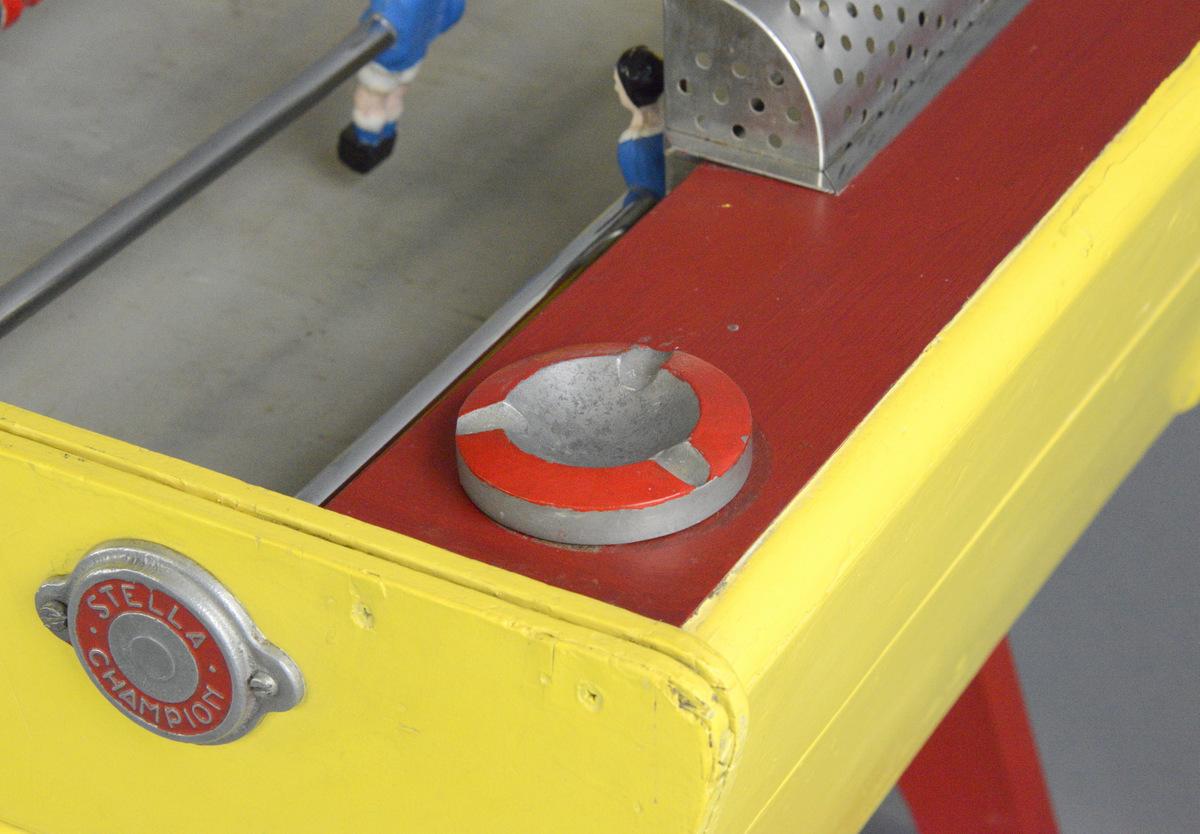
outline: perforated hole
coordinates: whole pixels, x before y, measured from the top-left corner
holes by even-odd
[[[844,50],[848,51],[852,51],[852,42],[848,35],[843,35],[840,40],[842,46]]]
[[[844,82],[844,74],[841,68],[835,68],[833,75],[836,83],[840,85]]]
[[[745,127],[740,124],[734,124],[731,131],[735,138],[739,139],[744,139],[747,132]]]
[[[830,10],[828,3],[824,0],[820,0],[818,4],[818,8],[821,13],[826,16],[829,16]]]
[[[823,49],[825,45],[825,39],[824,35],[820,32],[815,32],[814,38],[816,45],[819,49]]]
[[[802,111],[798,107],[792,106],[786,109],[785,114],[786,118],[791,122],[796,124],[800,123],[803,117]]]
[[[785,76],[778,70],[773,70],[769,73],[768,78],[769,82],[774,86],[782,86],[785,82]]]
[[[734,62],[731,67],[732,74],[739,79],[744,79],[748,77],[750,73],[748,65],[742,62]]]
[[[772,148],[779,149],[783,146],[783,138],[777,134],[772,133],[768,137],[768,143]]]
[[[853,18],[857,18],[858,14],[858,9],[854,3],[848,3],[846,8],[849,15]]]
[[[701,69],[706,70],[711,69],[713,59],[711,53],[705,52],[698,52],[695,56],[695,64]]]
[[[715,87],[712,94],[714,101],[719,105],[724,105],[728,104],[730,95],[728,86],[721,84]]]
[[[803,12],[801,5],[799,0],[789,0],[789,9],[794,15],[801,16]]]
[[[750,109],[757,113],[763,113],[766,108],[765,102],[761,98],[755,97],[750,100]]]
[[[680,92],[686,95],[690,94],[690,90],[688,80],[685,78],[681,78],[678,82],[677,86]]]

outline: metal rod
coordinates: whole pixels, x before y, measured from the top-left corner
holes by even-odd
[[[658,202],[653,195],[639,192],[631,199],[625,196],[613,204],[572,241],[543,271],[529,281],[469,337],[440,363],[298,493],[296,497],[314,504],[323,504],[402,431],[418,417],[562,282],[593,262]]]
[[[135,193],[124,199],[0,289],[0,336],[82,278],[311,107],[362,66],[395,41],[395,30],[380,17],[364,20],[350,35],[283,87],[262,100],[235,121],[218,131]]]

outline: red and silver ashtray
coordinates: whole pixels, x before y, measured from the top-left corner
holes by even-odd
[[[735,496],[745,482],[752,463],[752,418],[744,393],[727,375],[709,363],[682,351],[665,352],[629,344],[589,344],[560,349],[521,360],[491,375],[470,394],[458,414],[456,444],[460,481],[475,505],[500,524],[538,538],[578,545],[622,544],[659,537],[683,530],[713,515]]]

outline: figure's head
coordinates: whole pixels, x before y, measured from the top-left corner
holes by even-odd
[[[646,46],[637,46],[625,51],[618,60],[615,67],[615,74],[618,93],[623,96],[622,104],[632,104],[634,108],[640,108],[656,103],[662,95],[664,87],[663,60]]]

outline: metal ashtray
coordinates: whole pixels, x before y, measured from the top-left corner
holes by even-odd
[[[538,538],[579,545],[623,544],[672,534],[704,520],[726,505],[744,485],[752,463],[752,420],[745,394],[727,375],[709,363],[681,351],[664,352],[629,344],[592,344],[565,348],[521,360],[491,375],[470,394],[459,413],[456,442],[460,481],[470,498],[484,513],[503,525]]]

